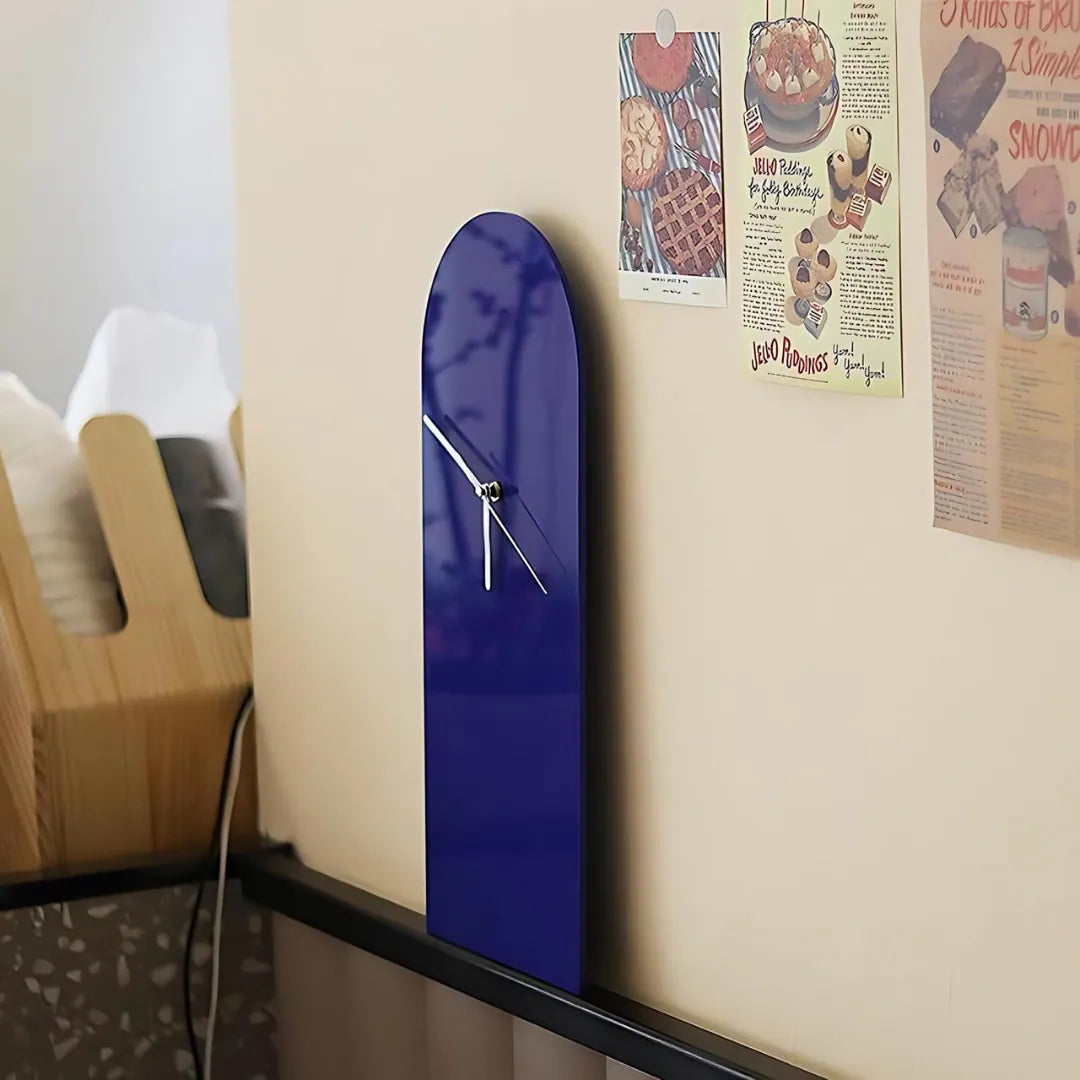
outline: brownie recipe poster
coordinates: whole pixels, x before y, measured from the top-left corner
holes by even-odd
[[[900,225],[895,2],[886,0],[741,0],[745,34],[738,59],[744,79],[736,154],[729,164],[729,228],[737,232],[741,299],[740,362],[756,377],[780,383],[866,395],[900,397],[903,391],[900,319]]]
[[[968,534],[1071,555],[1080,551],[1080,286],[1077,276],[1078,203],[1080,191],[1080,0],[923,0],[922,49],[926,94],[931,325],[934,420],[935,525]]]

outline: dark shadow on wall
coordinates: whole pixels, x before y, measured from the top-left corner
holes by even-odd
[[[584,528],[587,601],[586,624],[586,782],[587,854],[586,983],[619,989],[623,983],[620,960],[627,955],[627,928],[623,902],[629,854],[623,821],[625,761],[625,741],[622,728],[623,704],[622,638],[615,600],[621,575],[619,534],[622,517],[614,481],[619,466],[614,434],[619,405],[611,345],[601,314],[596,275],[590,275],[576,253],[577,239],[560,221],[540,216],[533,220],[554,247],[568,280],[580,350],[583,423],[585,427]],[[607,285],[614,289],[614,274]]]

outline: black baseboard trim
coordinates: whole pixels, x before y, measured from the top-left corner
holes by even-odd
[[[453,989],[661,1080],[822,1080],[819,1076],[599,988],[578,998],[428,935],[423,916],[310,869],[288,854],[265,852],[237,857],[238,872],[245,895],[252,902]]]
[[[204,854],[182,853],[110,861],[90,865],[17,874],[0,875],[0,912],[55,903],[71,902],[158,889],[216,879],[219,861]],[[288,845],[270,844],[248,855],[267,853],[290,854],[292,849]],[[236,878],[243,854],[230,856],[227,869],[230,877]]]

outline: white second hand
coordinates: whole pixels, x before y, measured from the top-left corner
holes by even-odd
[[[548,595],[547,591],[540,579],[525,556],[498,514],[493,508],[489,508],[489,511],[502,531],[513,547],[515,551],[534,579],[544,595]]]

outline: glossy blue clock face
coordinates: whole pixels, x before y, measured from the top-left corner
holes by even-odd
[[[583,942],[583,797],[581,432],[577,341],[564,277],[550,245],[532,225],[515,215],[492,213],[473,219],[453,238],[438,268],[427,309],[422,352],[425,722],[428,926],[431,933],[576,993],[581,989]]]

